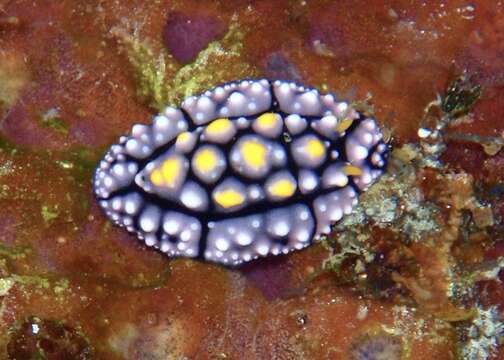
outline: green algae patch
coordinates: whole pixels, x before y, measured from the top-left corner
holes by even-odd
[[[70,286],[69,280],[67,279],[61,279],[57,281],[53,287],[53,291],[56,296],[62,296],[69,290]]]
[[[99,151],[86,147],[80,146],[73,148],[56,160],[58,165],[65,170],[70,170],[75,179],[82,181],[87,181],[95,169],[100,158],[104,151],[100,149]]]
[[[23,286],[34,287],[40,289],[49,289],[50,287],[50,280],[47,278],[42,276],[32,275],[25,275],[11,274],[10,278],[18,284]]]
[[[0,153],[3,153],[11,155],[15,155],[18,151],[17,147],[9,140],[4,136],[2,135],[0,135]]]
[[[169,103],[174,104],[180,101],[181,99],[195,94],[220,83],[227,82],[236,79],[252,77],[258,75],[257,71],[240,57],[243,46],[242,42],[247,30],[241,28],[239,23],[237,17],[233,17],[228,32],[221,41],[214,41],[209,44],[207,48],[200,52],[194,62],[183,67],[176,73],[170,85],[169,97],[168,99]]]
[[[12,174],[15,170],[13,164],[14,163],[10,160],[7,160],[0,163],[0,177]]]
[[[47,161],[55,165],[55,169],[59,182],[63,182],[67,191],[56,198],[57,203],[53,205],[43,204],[41,208],[41,214],[45,224],[48,225],[53,222],[56,218],[61,217],[67,222],[76,222],[87,217],[89,208],[89,180],[92,176],[99,157],[99,152],[86,147],[81,146],[72,148],[68,151],[63,153],[59,152],[46,152]]]
[[[6,201],[9,206],[17,206],[21,212],[18,213],[24,226],[17,232],[18,237],[25,233],[34,231],[35,226],[47,228],[55,224],[62,226],[73,225],[74,230],[78,230],[78,223],[86,219],[89,215],[90,187],[90,180],[92,176],[101,152],[84,146],[73,147],[65,151],[45,150],[39,149],[35,150],[20,146],[14,146],[7,140],[0,138],[0,199]],[[40,214],[36,219],[32,218],[34,213]]]
[[[57,132],[65,135],[68,134],[68,126],[61,117],[58,108],[51,108],[44,113],[40,117],[40,122],[43,127],[49,128]]]
[[[22,247],[9,247],[3,244],[0,244],[0,257],[3,258],[8,258],[12,260],[16,260],[24,258],[30,253],[31,253],[31,249],[30,248],[26,246]]]
[[[156,56],[147,41],[142,42],[138,37],[136,32],[131,34],[125,29],[121,27],[114,27],[111,31],[112,35],[119,39],[126,51],[130,63],[134,70],[134,74],[137,84],[136,92],[138,96],[146,101],[150,106],[159,111],[167,104],[167,90],[165,83],[167,80],[167,67],[174,68],[174,61],[169,59],[169,55],[162,53]]]
[[[29,297],[35,294],[46,297],[48,297],[61,304],[64,304],[67,300],[67,296],[71,295],[71,285],[68,279],[65,278],[57,279],[52,274],[19,274],[13,273],[0,279],[0,293],[2,290],[2,286],[7,291],[14,286],[21,290],[26,297]]]
[[[9,293],[10,289],[14,286],[15,282],[13,279],[9,278],[0,278],[0,297],[5,296]]]
[[[46,225],[50,224],[51,222],[57,218],[60,214],[56,207],[52,208],[46,205],[42,205],[41,210],[41,215]]]
[[[443,112],[453,117],[461,116],[469,112],[481,96],[482,92],[481,86],[472,82],[466,75],[462,75],[454,80],[450,83],[442,97],[440,107]]]
[[[96,151],[86,147],[75,147],[65,154],[61,154],[55,161],[56,165],[60,168],[64,170],[67,175],[67,181],[73,184],[73,191],[67,193],[66,196],[69,204],[73,204],[78,211],[78,218],[82,218],[86,216],[90,206],[88,194],[89,188],[89,179],[91,179],[95,170],[101,151]]]
[[[242,41],[247,31],[240,27],[236,15],[231,21],[227,34],[221,40],[211,42],[205,49],[200,52],[194,62],[181,67],[167,52],[161,49],[157,55],[149,44],[149,40],[140,40],[137,30],[132,32],[122,27],[115,27],[110,31],[120,42],[126,51],[128,59],[133,69],[133,73],[137,83],[137,93],[150,106],[160,112],[168,105],[176,105],[184,98],[221,83],[236,79],[256,76],[258,72],[241,58],[241,51],[243,47]]]

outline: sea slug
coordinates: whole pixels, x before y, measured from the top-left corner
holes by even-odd
[[[235,265],[265,256],[283,254],[306,247],[329,233],[333,224],[349,213],[357,203],[359,192],[366,190],[385,171],[388,147],[375,120],[358,111],[347,102],[339,101],[331,94],[320,94],[317,90],[286,81],[261,79],[239,81],[225,84],[184,100],[179,108],[168,107],[148,125],[134,125],[130,135],[121,137],[118,144],[113,145],[98,165],[94,178],[94,192],[106,215],[116,224],[134,233],[147,244],[171,256],[198,258],[229,265]]]

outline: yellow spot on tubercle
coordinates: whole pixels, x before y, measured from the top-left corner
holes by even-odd
[[[236,206],[241,204],[244,202],[245,198],[243,194],[235,190],[231,189],[226,189],[228,190],[221,191],[214,193],[213,197],[216,203],[224,208],[228,208]]]
[[[210,135],[216,135],[220,134],[229,130],[233,125],[229,119],[225,118],[219,118],[210,123],[205,130],[206,133]]]
[[[190,132],[183,132],[178,135],[176,140],[176,144],[178,144],[186,142],[190,140]]]
[[[204,173],[211,171],[216,167],[217,163],[217,157],[213,150],[206,149],[200,150],[202,151],[197,152],[194,158],[194,166],[200,171]]]
[[[340,133],[342,133],[345,131],[352,125],[353,121],[353,120],[349,118],[345,118],[336,126],[336,130]]]
[[[160,170],[158,168],[151,173],[151,182],[156,186],[161,186],[164,184],[164,180]]]
[[[244,159],[247,164],[255,169],[258,169],[264,166],[266,161],[266,149],[265,145],[255,141],[245,141],[242,146],[241,152]]]
[[[307,143],[305,147],[306,150],[309,155],[313,158],[319,158],[325,155],[325,147],[321,141],[314,139],[310,139]]]
[[[363,174],[362,169],[358,167],[350,165],[347,165],[343,167],[343,169],[344,173],[349,176],[359,176]]]
[[[157,186],[163,186],[174,187],[176,180],[180,173],[180,169],[181,165],[179,159],[175,158],[168,158],[163,162],[161,166],[151,172],[150,178],[152,183]]]
[[[290,181],[286,179],[282,179],[277,181],[270,186],[268,188],[268,192],[272,195],[278,197],[286,198],[292,196],[296,190],[296,186]]]
[[[277,120],[277,115],[274,113],[265,113],[263,114],[257,118],[257,122],[259,126],[259,127],[266,128],[272,128],[276,123],[278,119]]]

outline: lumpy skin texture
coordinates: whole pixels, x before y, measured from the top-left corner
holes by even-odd
[[[224,264],[235,265],[265,256],[283,254],[306,247],[330,232],[330,228],[357,204],[359,192],[366,190],[384,171],[388,149],[382,138],[382,134],[374,119],[366,116],[331,94],[321,94],[316,90],[290,82],[261,79],[228,83],[184,100],[179,108],[169,107],[154,118],[151,125],[134,125],[130,135],[121,137],[119,144],[113,145],[100,163],[94,178],[95,193],[101,206],[112,221],[134,233],[149,246],[154,247],[171,256],[197,257]]]
[[[351,102],[372,93],[377,119],[393,131],[395,148],[418,141],[416,136],[426,105],[442,92],[451,76],[467,68],[486,83],[481,100],[473,110],[474,118],[449,130],[487,136],[500,134],[504,122],[495,121],[504,109],[502,82],[504,71],[499,53],[504,6],[500,2],[481,1],[468,6],[468,1],[425,2],[420,6],[410,1],[308,1],[189,1],[31,2],[14,0],[4,4],[0,18],[0,96],[8,94],[8,101],[1,104],[2,134],[16,150],[2,145],[2,202],[0,222],[2,233],[2,297],[2,324],[0,334],[5,343],[19,340],[18,326],[30,315],[62,321],[73,327],[80,327],[94,350],[94,358],[118,359],[213,358],[300,358],[321,359],[350,357],[350,349],[369,329],[384,328],[403,335],[404,357],[452,359],[460,349],[456,323],[443,321],[409,305],[398,319],[397,309],[411,303],[412,297],[388,276],[393,272],[411,276],[411,283],[425,295],[423,285],[452,281],[446,274],[468,269],[464,264],[483,264],[504,254],[504,238],[498,221],[504,217],[504,197],[493,187],[504,179],[504,152],[490,158],[479,144],[449,142],[443,159],[451,174],[470,172],[479,194],[487,194],[497,217],[496,226],[475,241],[467,241],[466,227],[450,251],[446,237],[433,234],[413,243],[406,233],[397,232],[397,221],[389,225],[350,227],[343,234],[369,234],[378,255],[359,278],[359,292],[347,284],[345,269],[357,269],[354,260],[346,258],[344,270],[318,280],[301,293],[298,289],[312,277],[308,269],[320,267],[329,254],[321,245],[287,256],[278,256],[251,262],[237,271],[193,261],[170,261],[152,251],[146,251],[122,230],[113,228],[91,199],[90,178],[105,146],[136,122],[148,122],[151,111],[138,100],[128,59],[110,36],[110,28],[127,24],[141,24],[140,39],[159,49],[168,6],[192,18],[202,9],[227,25],[234,14],[239,14],[239,29],[251,30],[243,41],[242,56],[218,64],[227,78],[218,77],[211,67],[203,67],[204,78],[222,82],[243,76],[236,68],[246,62],[268,77],[306,81],[327,86]],[[454,187],[436,169],[407,174],[417,185],[410,192],[421,197],[420,210],[434,203],[440,206],[439,220],[452,220],[451,213],[465,198],[445,204],[446,192]],[[479,282],[468,308],[481,303],[503,306],[504,300],[503,284],[497,280]],[[61,120],[67,125],[67,133],[44,127],[37,116],[56,106]],[[429,286],[430,302],[447,308],[438,298],[447,294],[446,287]],[[289,72],[271,71],[273,54],[281,53]],[[400,176],[384,182],[387,198],[394,188],[404,189]],[[19,280],[31,278],[38,281],[6,287],[11,275]],[[445,267],[433,266],[449,252],[450,260]],[[344,34],[344,42],[327,40],[333,34]],[[365,319],[356,315],[363,305],[369,310]],[[442,221],[440,228],[451,234],[452,225]],[[376,297],[377,290],[387,294],[387,301]],[[0,358],[8,358],[7,348],[2,346]],[[425,219],[423,215],[412,220],[422,226]],[[397,253],[405,253],[404,263],[397,260]],[[61,288],[59,279],[69,279],[66,287]],[[433,182],[441,189],[432,196]],[[40,217],[41,208],[46,210],[50,217]],[[404,204],[402,195],[397,195],[398,205]],[[494,356],[502,358],[502,346]],[[36,353],[25,353],[24,358],[34,357]],[[45,277],[55,280],[45,285]],[[31,251],[22,257],[25,248]]]

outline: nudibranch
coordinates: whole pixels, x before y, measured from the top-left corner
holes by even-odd
[[[130,135],[120,137],[119,143],[112,146],[98,165],[94,178],[94,192],[106,215],[116,224],[135,234],[148,245],[169,255],[204,259],[222,264],[235,265],[261,257],[282,254],[301,249],[329,234],[332,225],[351,211],[358,201],[358,194],[370,187],[384,171],[387,161],[388,147],[376,122],[344,101],[338,101],[333,94],[321,94],[317,90],[286,81],[261,79],[237,81],[218,86],[199,95],[186,98],[179,108],[168,107],[148,125],[134,124]]]

